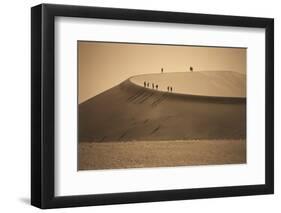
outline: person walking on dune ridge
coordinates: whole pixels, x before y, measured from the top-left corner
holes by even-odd
[[[190,71],[193,72],[193,68],[194,67],[190,66]]]

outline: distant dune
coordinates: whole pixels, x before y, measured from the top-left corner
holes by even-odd
[[[221,72],[208,72],[168,73],[159,74],[141,75],[130,78],[118,85],[80,104],[79,105],[79,142],[141,141],[180,140],[203,139],[242,139],[246,138],[246,82],[245,75],[227,71]],[[150,88],[143,87],[144,80],[159,85],[158,90]],[[167,86],[173,86],[173,92],[167,92]]]

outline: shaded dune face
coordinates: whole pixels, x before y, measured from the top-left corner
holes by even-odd
[[[242,139],[246,138],[246,98],[226,98],[204,97],[163,92],[145,88],[134,83],[130,80],[127,80],[122,83],[84,102],[79,105],[79,142],[86,142],[129,141],[144,141],[175,140],[206,139]]]

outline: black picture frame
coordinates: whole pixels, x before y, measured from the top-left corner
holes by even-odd
[[[79,6],[56,5],[50,4],[42,4],[31,8],[31,124],[31,204],[42,209],[51,208],[70,207],[114,204],[148,202],[206,198],[216,198],[220,197],[270,194],[274,193],[274,19],[264,18],[202,14],[171,12],[140,10]],[[54,21],[57,16],[70,17],[94,18],[137,21],[190,24],[230,26],[257,28],[264,28],[266,33],[265,64],[266,105],[265,132],[265,184],[257,185],[235,186],[216,187],[212,188],[184,189],[155,191],[121,193],[65,196],[55,197],[54,192],[55,187],[54,152],[55,109],[54,107],[55,101],[54,97],[55,93],[54,45]]]

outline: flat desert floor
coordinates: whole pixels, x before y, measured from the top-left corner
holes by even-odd
[[[81,142],[78,146],[78,170],[87,170],[110,169],[133,168],[158,167],[184,166],[197,165],[209,165],[232,164],[241,164],[246,163],[246,140],[190,140],[188,141],[148,141],[142,142],[138,141],[134,142]]]

